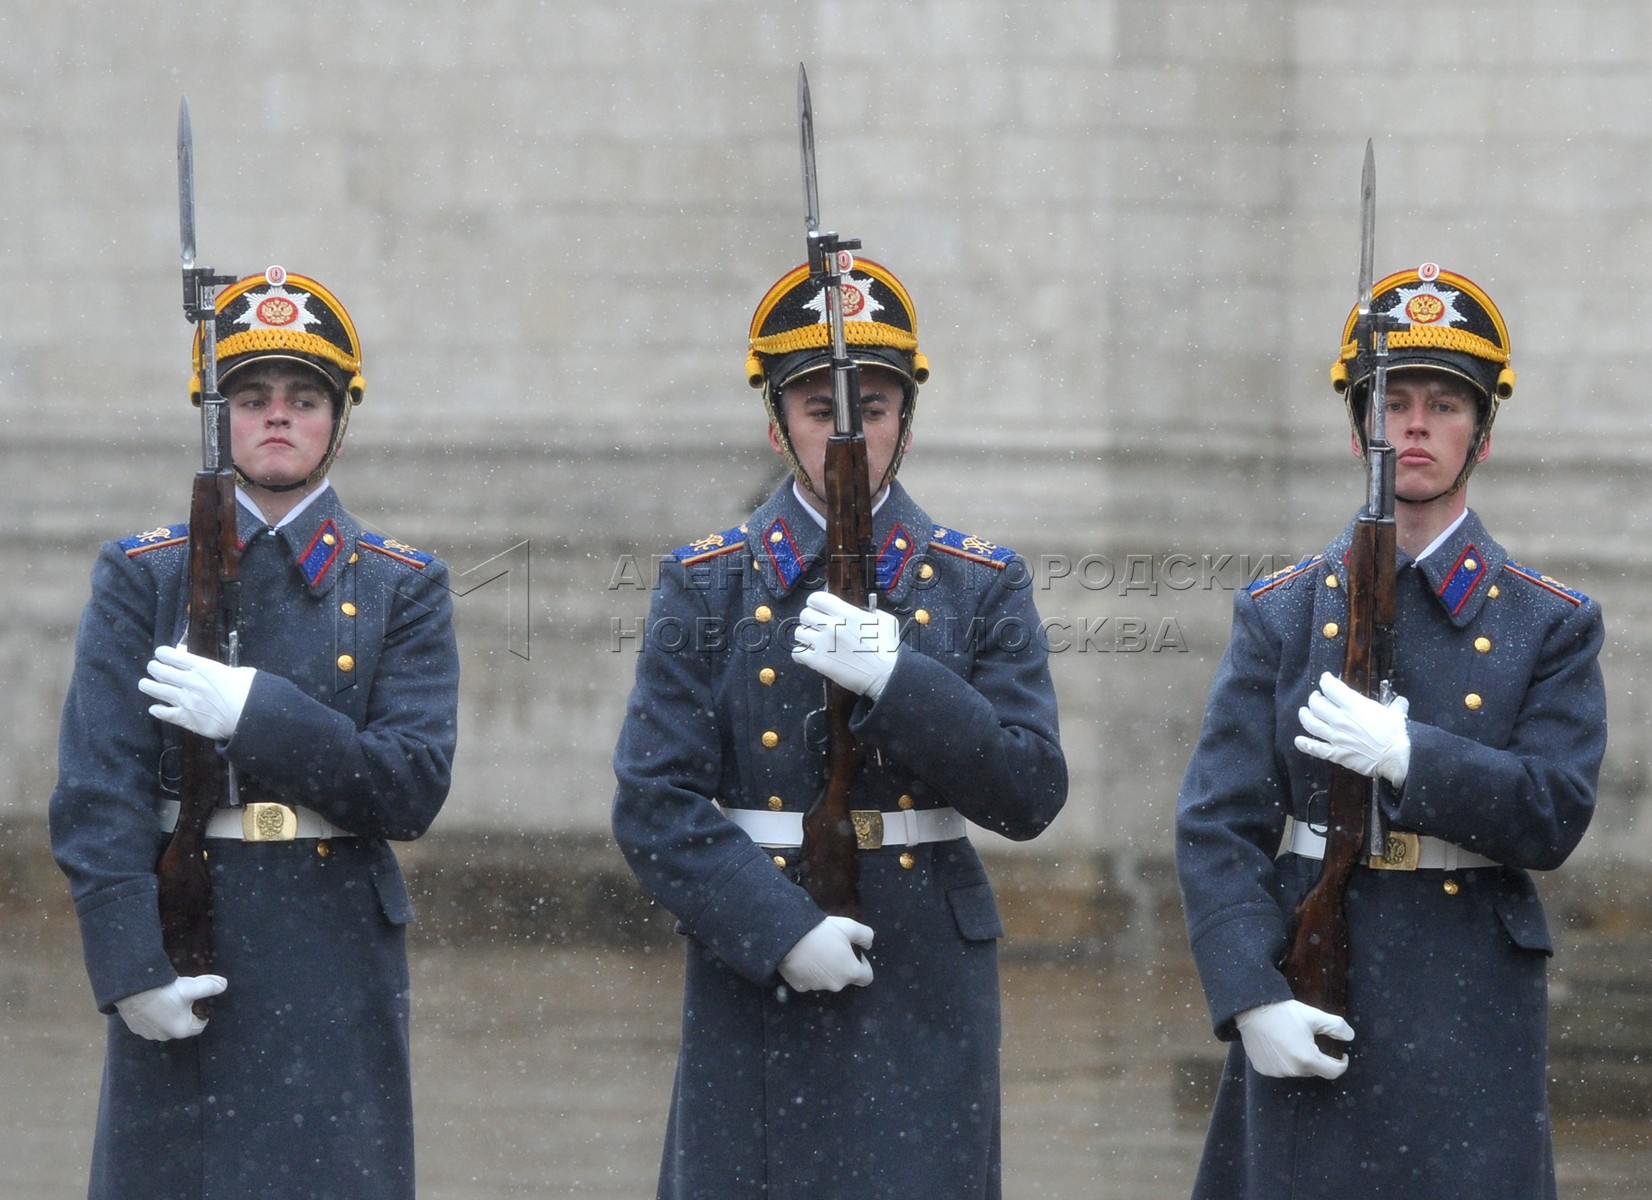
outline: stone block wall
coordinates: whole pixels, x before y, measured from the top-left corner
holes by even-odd
[[[457,831],[601,832],[610,788],[607,768],[648,596],[624,567],[733,522],[779,477],[741,367],[751,306],[803,249],[793,103],[797,61],[813,81],[825,221],[900,272],[918,300],[924,346],[934,365],[905,478],[937,518],[1019,548],[1039,569],[1040,607],[1060,630],[1091,630],[1056,655],[1073,799],[1044,848],[1163,859],[1176,787],[1243,574],[1318,549],[1357,503],[1361,485],[1324,372],[1355,287],[1358,173],[1366,137],[1377,144],[1379,270],[1435,258],[1488,286],[1512,326],[1521,387],[1500,418],[1494,460],[1474,482],[1475,505],[1516,554],[1606,602],[1613,732],[1594,855],[1652,863],[1646,770],[1647,423],[1642,398],[1652,254],[1652,18],[1639,2],[1366,5],[1353,0],[920,2],[765,5],[734,2],[289,4],[277,15],[241,9],[18,1],[0,13],[0,552],[0,657],[8,682],[0,710],[0,815],[38,816],[52,778],[56,715],[95,542],[181,517],[198,436],[184,394],[188,332],[178,310],[173,132],[179,92],[194,109],[201,260],[235,273],[279,263],[323,278],[348,304],[366,342],[368,391],[334,481],[361,517],[476,574],[458,609],[465,652],[463,745],[447,824]],[[1116,569],[1106,584],[1067,569],[1103,557]]]

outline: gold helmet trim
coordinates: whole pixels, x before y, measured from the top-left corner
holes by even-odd
[[[214,322],[239,296],[261,285],[289,287],[317,296],[338,322],[348,342],[348,349],[309,331],[262,328],[241,331],[215,341],[215,360],[220,364],[251,355],[261,358],[291,358],[319,371],[314,359],[338,367],[344,375],[342,399],[349,402],[337,404],[330,443],[314,471],[295,487],[306,486],[325,477],[341,449],[353,407],[362,403],[366,384],[361,372],[360,338],[349,312],[331,291],[311,277],[283,272],[277,285],[271,270],[241,279],[219,292],[214,301]],[[190,401],[197,407],[201,404],[202,330],[198,324],[192,342],[192,374],[189,386]],[[250,481],[235,467],[237,482],[249,487]],[[231,364],[231,371],[241,364]]]
[[[1472,364],[1435,359],[1390,362],[1389,371],[1434,370],[1460,377],[1482,398],[1475,436],[1458,476],[1444,495],[1460,490],[1466,483],[1489,436],[1501,402],[1513,395],[1516,382],[1509,331],[1497,305],[1481,287],[1464,276],[1431,264],[1396,272],[1373,284],[1371,295],[1374,301],[1408,284],[1424,285],[1440,283],[1469,297],[1481,308],[1496,340],[1457,326],[1413,324],[1387,335],[1388,352],[1404,356],[1406,351],[1435,351],[1480,361],[1486,368],[1477,374]],[[1357,305],[1351,309],[1343,327],[1340,351],[1329,372],[1333,389],[1342,397],[1357,443],[1364,448],[1367,438],[1361,413],[1356,410],[1356,389],[1365,378],[1353,379],[1350,369],[1362,350],[1353,337],[1360,312]]]
[[[345,391],[352,405],[361,403],[365,393],[365,381],[361,373],[360,339],[349,313],[333,293],[313,278],[289,273],[284,276],[281,286],[293,285],[320,298],[343,328],[353,352],[340,347],[327,339],[303,330],[291,331],[263,328],[242,331],[216,341],[215,356],[219,362],[250,354],[274,355],[284,352],[309,356],[334,364],[346,374]],[[220,291],[214,301],[215,319],[234,300],[253,288],[270,283],[266,273],[246,277]],[[202,387],[201,376],[202,332],[198,324],[192,342],[192,375],[188,386],[192,403],[199,406]]]
[[[874,495],[891,483],[901,464],[916,408],[918,387],[930,378],[928,359],[918,349],[916,306],[904,285],[887,267],[871,259],[857,258],[849,275],[866,274],[893,295],[911,324],[910,330],[879,321],[853,317],[844,321],[845,352],[860,366],[892,370],[908,379],[897,448],[883,478],[873,484]],[[800,487],[817,496],[819,491],[798,460],[781,415],[779,391],[769,371],[776,361],[788,355],[814,350],[831,350],[830,327],[823,318],[765,335],[761,332],[779,306],[810,280],[812,273],[807,263],[788,271],[768,289],[757,306],[749,328],[746,373],[748,385],[762,390],[765,407],[783,457]],[[857,355],[856,350],[891,350],[910,357],[909,370],[880,355]],[[823,362],[791,375],[788,382],[829,366]]]
[[[1411,349],[1438,349],[1464,354],[1500,365],[1500,370],[1490,396],[1494,411],[1497,402],[1512,395],[1516,379],[1512,366],[1511,342],[1506,324],[1497,305],[1481,287],[1460,274],[1440,268],[1431,279],[1424,280],[1416,267],[1391,274],[1373,285],[1372,298],[1385,295],[1407,283],[1441,282],[1470,296],[1481,306],[1501,343],[1453,326],[1413,326],[1388,335],[1389,352]],[[1343,327],[1340,352],[1331,369],[1333,389],[1343,395],[1354,382],[1347,367],[1358,357],[1360,349],[1353,336],[1359,313],[1357,304],[1350,312]]]

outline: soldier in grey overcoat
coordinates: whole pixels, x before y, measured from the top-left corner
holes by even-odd
[[[1340,682],[1348,625],[1344,560],[1352,535],[1236,596],[1232,638],[1218,669],[1178,804],[1176,849],[1191,944],[1218,1037],[1231,1042],[1194,1194],[1203,1200],[1330,1200],[1554,1197],[1546,1092],[1546,963],[1553,941],[1529,871],[1557,869],[1579,843],[1590,820],[1606,736],[1599,605],[1510,557],[1467,506],[1467,476],[1489,453],[1496,405],[1514,389],[1506,326],[1488,295],[1466,278],[1426,263],[1376,285],[1371,310],[1410,323],[1391,336],[1385,434],[1396,450],[1397,589],[1392,703],[1369,699]],[[1333,762],[1376,780],[1386,840],[1355,868],[1346,896],[1351,962],[1345,1018],[1294,1000],[1280,969],[1296,904],[1316,880],[1324,854],[1325,802]],[[1346,395],[1360,453],[1372,379],[1358,368],[1351,315],[1333,378]],[[1347,1043],[1343,1056],[1322,1054],[1314,1035]]]
[[[1018,840],[1037,836],[1063,807],[1067,783],[1054,697],[1025,564],[1009,550],[933,522],[893,478],[909,437],[918,384],[927,377],[909,294],[886,267],[861,259],[845,280],[848,352],[859,363],[877,556],[876,610],[858,610],[823,591],[822,458],[833,418],[822,285],[800,266],[771,287],[752,321],[749,381],[765,390],[772,443],[794,473],[745,523],[687,544],[663,563],[615,760],[614,835],[647,892],[676,916],[688,947],[682,1041],[657,1194],[666,1200],[869,1200],[926,1196],[984,1200],[1000,1197],[998,938],[1003,934],[991,886],[966,831],[971,823]],[[872,751],[856,782],[861,919],[827,915],[795,880],[803,816],[824,782],[823,695],[827,678],[858,694],[852,730]]]
[[[403,935],[413,911],[390,841],[418,838],[430,825],[447,796],[456,734],[457,657],[444,564],[429,555],[364,528],[344,510],[326,475],[363,386],[356,332],[341,304],[317,282],[275,269],[227,287],[216,300],[221,389],[230,407],[240,559],[239,665],[224,665],[182,650],[188,601],[186,526],[170,525],[104,544],[96,563],[62,720],[59,775],[50,810],[53,850],[71,885],[94,1002],[110,1018],[89,1191],[94,1200],[346,1200],[410,1200],[414,1193],[409,1054],[409,982]],[[177,816],[177,730],[212,737],[235,771],[241,807],[219,807],[208,825],[213,973],[179,977],[162,946],[155,865]],[[204,1020],[191,1006],[211,997]]]

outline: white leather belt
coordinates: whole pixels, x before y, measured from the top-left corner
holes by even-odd
[[[259,801],[232,808],[216,808],[209,817],[205,833],[206,837],[239,840],[251,842],[309,839],[330,839],[357,836],[334,825],[318,814],[306,808],[265,801]],[[176,826],[181,804],[176,801],[164,801],[158,813],[162,832],[172,832]]]
[[[1405,870],[1428,869],[1456,870],[1500,866],[1498,862],[1439,838],[1391,830],[1383,855],[1371,855],[1365,865],[1377,870]],[[1289,818],[1284,848],[1302,857],[1319,860],[1324,858],[1326,837],[1305,823]]]
[[[855,810],[850,813],[856,831],[858,849],[868,849],[952,840],[966,836],[967,824],[963,816],[951,807],[881,812],[874,810]],[[728,819],[741,828],[758,844],[767,847],[795,847],[801,845],[803,836],[803,813],[733,808],[723,810]]]

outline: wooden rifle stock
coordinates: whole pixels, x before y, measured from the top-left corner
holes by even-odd
[[[213,810],[227,800],[230,784],[230,767],[212,740],[186,730],[180,731],[180,808],[176,828],[157,865],[160,914],[164,946],[178,975],[199,975],[210,971],[213,959],[210,914],[210,881],[205,852],[206,826]],[[200,471],[195,477],[192,495],[189,540],[189,613],[187,645],[189,652],[226,662],[233,623],[233,592],[239,564],[233,471]]]
[[[800,62],[798,77],[798,114],[805,200],[808,258],[812,277],[822,282],[833,388],[834,431],[827,443],[823,468],[822,493],[826,510],[826,590],[862,610],[868,606],[877,575],[872,542],[872,511],[867,452],[860,413],[859,366],[847,356],[841,278],[851,270],[859,240],[845,240],[820,228],[811,101],[805,69]],[[850,794],[868,752],[849,727],[858,696],[830,680],[825,685],[827,769],[822,789],[805,814],[797,881],[826,913],[858,919],[860,915],[858,841],[849,805]]]
[[[215,275],[210,268],[196,266],[193,142],[187,98],[180,98],[177,145],[183,307],[186,319],[196,326],[202,426],[202,468],[194,477],[189,526],[189,592],[186,645],[191,653],[221,662],[235,663],[236,582],[240,561],[229,413],[217,385],[215,288],[234,279]],[[211,740],[187,730],[179,730],[179,813],[173,834],[157,862],[158,902],[164,949],[179,976],[201,975],[212,968],[210,876],[206,861],[205,835],[213,809],[234,799],[234,774]],[[198,1000],[193,1008],[204,1019],[209,1001]]]
[[[798,881],[827,914],[860,918],[858,845],[849,805],[850,793],[868,752],[849,727],[857,695],[836,683],[826,683],[827,773],[821,790],[805,815]],[[826,448],[824,490],[827,507],[826,590],[862,609],[868,604],[871,580],[871,507],[866,448],[863,434],[857,428],[853,433],[832,436]],[[858,394],[853,401],[858,416]]]
[[[1365,850],[1368,826],[1374,807],[1376,781],[1333,763],[1329,793],[1325,851],[1320,876],[1295,910],[1295,929],[1282,969],[1296,999],[1339,1017],[1346,1014],[1349,965],[1349,936],[1344,901],[1349,881]],[[1357,523],[1347,562],[1348,631],[1342,680],[1361,694],[1376,698],[1388,673],[1389,644],[1395,616],[1395,524],[1366,514]],[[1346,1043],[1321,1036],[1317,1040],[1322,1052],[1340,1059]]]

